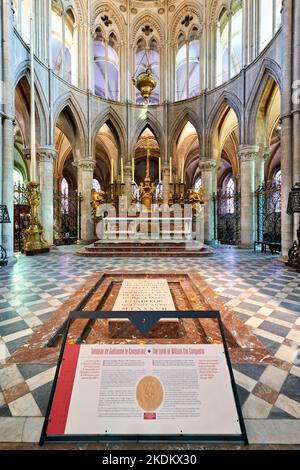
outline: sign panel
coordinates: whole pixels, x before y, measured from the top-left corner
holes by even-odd
[[[50,414],[46,435],[91,436],[101,435],[106,436],[118,435],[126,437],[131,435],[164,436],[199,436],[204,435],[241,436],[241,426],[233,392],[230,374],[223,345],[123,345],[66,345],[62,365]]]

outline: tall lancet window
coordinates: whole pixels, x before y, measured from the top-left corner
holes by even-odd
[[[228,12],[224,7],[220,14],[217,29],[217,45],[216,84],[217,86],[225,82],[239,73],[242,68],[243,26],[243,14],[242,5],[240,0],[233,0],[231,4],[231,8]]]
[[[216,84],[217,86],[225,82],[229,79],[229,21],[227,11],[226,9],[223,9],[219,17],[217,32],[217,69]]]
[[[107,41],[104,37],[101,28],[97,28],[95,32],[94,41],[94,70],[95,90],[95,94],[103,98],[114,100],[119,100],[119,53],[116,35],[112,32]]]
[[[155,78],[157,82],[157,86],[152,93],[149,100],[149,104],[159,104],[160,100],[160,55],[159,48],[157,40],[154,38],[147,40],[143,37],[137,41],[136,54],[136,70],[135,75],[137,76],[144,71],[150,65],[152,73]],[[144,104],[144,100],[139,91],[137,89],[136,94],[136,104]],[[152,28],[145,26],[144,30],[146,35],[149,35]]]
[[[184,33],[180,33],[177,39],[176,50],[175,78],[176,88],[176,100],[179,101],[198,95],[200,92],[200,43],[198,30],[195,26],[186,40]]]
[[[13,0],[14,18],[14,24],[16,28],[22,37],[26,44],[30,44],[30,27],[31,5],[31,0]]]
[[[262,51],[264,49],[281,26],[281,20],[282,0],[259,0],[259,51]]]
[[[231,27],[230,50],[230,77],[233,77],[239,73],[243,66],[242,62],[243,42],[243,12],[241,2],[238,0],[232,3],[232,8]]]
[[[77,34],[75,18],[71,9],[69,9],[65,14],[58,3],[53,3],[52,6],[51,20],[52,36],[52,67],[54,72],[70,83],[77,85],[78,65]]]
[[[77,56],[78,52],[77,47],[77,37],[76,24],[74,16],[71,10],[68,10],[67,14],[65,18],[65,78],[68,82],[74,84],[72,85],[77,85],[77,80],[78,72],[77,74],[78,63]]]
[[[235,197],[235,183],[233,179],[231,177],[227,183],[226,189],[227,195],[227,214],[234,214],[235,212],[234,195]]]
[[[64,51],[63,42],[63,22],[62,13],[57,10],[59,9],[52,9],[51,23],[52,29],[52,67],[55,73],[62,76],[63,68],[63,49]]]
[[[95,94],[101,97],[105,98],[106,80],[105,81],[106,73],[106,47],[103,35],[101,29],[97,28],[94,39],[94,68],[95,90]]]

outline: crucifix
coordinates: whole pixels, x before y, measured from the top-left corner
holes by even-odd
[[[146,175],[145,182],[150,182],[150,164],[151,150],[159,150],[159,147],[155,146],[151,146],[151,144],[150,140],[147,140],[147,145],[144,147],[140,147],[143,149],[147,151],[147,155],[146,170]],[[160,171],[159,173],[159,179],[161,178]],[[159,158],[159,164],[160,162],[160,156]],[[160,163],[159,166],[160,168]]]

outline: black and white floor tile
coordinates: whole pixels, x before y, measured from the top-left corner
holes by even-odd
[[[269,429],[270,441],[288,439],[292,428],[296,433],[300,423],[300,355],[297,361],[297,353],[300,349],[300,275],[283,265],[276,257],[237,249],[217,248],[215,257],[209,258],[188,258],[92,259],[75,256],[76,247],[56,249],[49,255],[32,258],[18,257],[18,262],[12,266],[0,269],[0,362],[3,366],[0,370],[0,442],[36,442],[42,425],[55,368],[43,365],[5,365],[5,360],[24,343],[33,332],[33,328],[45,322],[60,305],[64,303],[94,271],[126,269],[136,272],[150,269],[155,271],[172,269],[197,271],[234,311],[241,320],[250,327],[264,345],[276,357],[292,365],[288,371],[269,365],[233,365],[244,417],[255,442],[264,442],[258,427],[265,423],[264,429]],[[282,437],[271,437],[274,430],[273,421],[281,422]],[[13,400],[13,391],[17,389],[19,398]],[[10,394],[11,400],[6,399]]]

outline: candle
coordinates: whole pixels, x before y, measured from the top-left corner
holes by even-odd
[[[171,185],[173,181],[172,174],[173,169],[172,166],[172,157],[170,157],[170,183]]]
[[[112,158],[111,163],[111,184],[114,184],[114,163]]]
[[[121,184],[124,184],[124,164],[123,157],[121,157]]]
[[[184,184],[184,164],[183,162],[182,167],[181,182],[181,184]]]
[[[133,156],[132,161],[132,181],[134,184],[135,180],[135,160]]]
[[[159,157],[159,183],[161,183],[162,179],[162,174],[161,161],[161,157]]]

